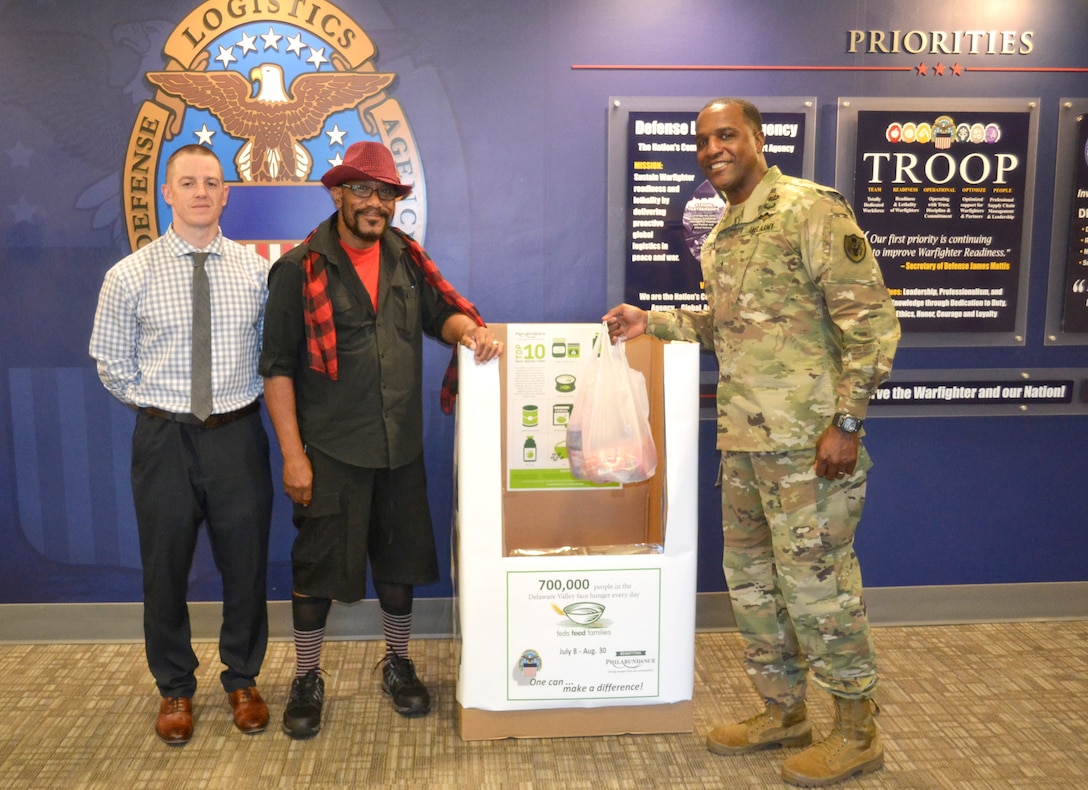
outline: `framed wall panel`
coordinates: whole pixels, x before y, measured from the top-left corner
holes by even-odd
[[[1025,343],[1039,101],[1035,99],[841,98],[838,103],[838,153],[835,184],[850,198],[883,271],[903,327],[902,346],[1019,346]]]
[[[1051,245],[1050,274],[1047,307],[1045,343],[1049,345],[1088,345],[1088,98],[1064,98],[1060,100]]]
[[[705,179],[695,158],[694,129],[698,113],[713,96],[701,97],[611,97],[609,104],[608,170],[608,301],[610,305],[625,301],[645,309],[700,308],[705,304],[701,284],[702,277],[698,259],[702,241],[716,223],[726,204]],[[811,179],[814,167],[816,98],[812,97],[749,97],[760,110],[764,122],[765,152],[769,164],[779,166],[784,173]]]

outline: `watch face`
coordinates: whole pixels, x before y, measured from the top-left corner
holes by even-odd
[[[860,427],[860,421],[858,418],[848,415],[841,415],[836,419],[836,423],[844,432],[853,433],[858,431]]]

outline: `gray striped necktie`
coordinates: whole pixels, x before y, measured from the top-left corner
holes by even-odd
[[[204,265],[209,253],[203,252],[193,252],[194,264],[192,286],[193,315],[192,338],[191,413],[202,421],[207,419],[213,411],[211,369],[211,312],[209,279]]]

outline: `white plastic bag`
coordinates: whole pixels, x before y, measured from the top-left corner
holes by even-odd
[[[607,325],[603,323],[586,362],[567,428],[568,459],[573,477],[599,483],[631,483],[649,479],[656,469],[657,455],[649,422],[649,405],[645,377],[628,366],[624,341],[613,344],[609,341]]]

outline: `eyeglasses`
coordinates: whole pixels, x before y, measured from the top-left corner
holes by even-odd
[[[382,186],[375,188],[367,184],[357,183],[355,184],[344,184],[338,185],[343,189],[348,189],[357,197],[364,199],[368,199],[376,192],[381,200],[394,200],[397,196],[397,189],[392,186]]]

